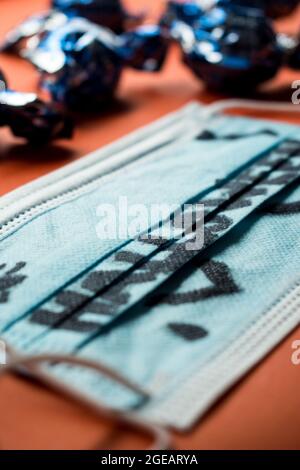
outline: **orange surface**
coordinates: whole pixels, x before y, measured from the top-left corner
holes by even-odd
[[[129,71],[125,72],[118,94],[119,100],[111,111],[100,114],[78,116],[78,122],[75,138],[69,142],[61,142],[44,149],[33,149],[11,136],[7,130],[0,129],[0,195],[5,193],[33,179],[85,155],[89,152],[181,106],[192,99],[208,102],[220,97],[210,94],[179,62],[178,52],[174,49],[163,72],[155,76]],[[300,449],[300,368],[291,364],[292,342],[300,337],[299,327],[257,367],[219,402],[193,431],[187,434],[174,435],[174,449]],[[117,429],[110,423],[102,421],[84,409],[36,385],[10,376],[0,379],[0,449],[77,449],[114,448],[145,448],[148,443],[145,437],[127,429]],[[48,2],[44,0],[0,0],[0,36],[28,14],[46,9]],[[21,60],[1,54],[0,67],[5,71],[11,87],[21,90],[36,90],[37,76],[30,65]],[[291,101],[291,82],[299,77],[297,73],[283,71],[257,98]],[[151,5],[150,12],[154,17],[161,3],[148,0],[131,0],[126,3],[135,9]],[[285,30],[292,29],[297,30],[300,20],[300,14],[278,25]],[[264,114],[265,117],[284,119],[290,122],[300,123],[297,117]]]

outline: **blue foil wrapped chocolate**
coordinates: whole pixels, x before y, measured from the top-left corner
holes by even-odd
[[[299,0],[218,0],[219,5],[227,7],[232,7],[253,8],[260,9],[263,13],[272,18],[277,18],[286,16],[292,13],[296,9],[300,2]]]
[[[127,23],[139,23],[144,17],[143,13],[135,15],[131,14],[125,10],[120,0],[52,0],[51,7],[48,12],[34,15],[26,19],[19,25],[8,33],[1,47],[2,51],[15,53],[26,54],[26,50],[36,46],[41,39],[50,32],[54,31],[59,27],[67,23],[68,19],[78,17],[87,19],[94,23],[108,28],[117,33],[124,32]]]
[[[167,5],[166,11],[160,20],[160,25],[166,34],[168,34],[170,39],[176,40],[181,38],[184,30],[186,38],[189,36],[192,30],[197,38],[198,35],[202,36],[204,33],[225,24],[227,16],[226,10],[223,8],[215,7],[206,11],[198,5],[197,0],[170,0]],[[186,26],[190,28],[185,28]]]
[[[3,43],[1,45],[1,50],[10,53],[16,53],[22,55],[26,55],[26,50],[37,46],[39,42],[47,33],[55,30],[59,27],[66,23],[67,19],[66,15],[57,11],[50,10],[49,12],[33,15],[25,20],[15,28],[10,31],[6,36]]]
[[[284,54],[278,43],[276,35],[270,23],[263,13],[258,10],[252,10],[246,15],[241,15],[229,9],[223,12],[226,12],[224,23],[210,29],[201,28],[196,31],[185,24],[177,26],[176,34],[182,48],[185,63],[189,66],[196,76],[203,80],[210,88],[219,89],[235,93],[240,92],[244,94],[251,90],[260,84],[274,77],[284,61]],[[204,22],[209,23],[209,18],[214,12],[207,12]]]
[[[117,33],[122,33],[125,28],[125,23],[129,20],[140,20],[143,15],[134,15],[129,13],[124,7],[121,0],[52,0],[52,8],[64,13],[70,18],[75,17],[83,17],[94,23],[108,28]]]
[[[141,70],[154,71],[159,70],[167,52],[167,42],[162,35],[159,26],[145,26],[119,36],[109,30],[81,18],[72,18],[64,25],[47,35],[36,48],[29,51],[28,58],[39,70],[41,74],[41,86],[49,91],[54,101],[61,103],[70,108],[85,109],[98,109],[105,102],[111,99],[114,94],[120,79],[123,67],[127,65]]]
[[[118,37],[108,30],[97,26],[82,18],[72,18],[65,25],[50,33],[42,40],[37,48],[31,51],[28,57],[41,73],[41,86],[49,91],[54,101],[62,103],[67,107],[85,109],[98,108],[100,104],[112,97],[119,82],[122,70],[122,61],[117,53],[118,43]]]
[[[6,82],[2,73],[0,72],[1,87],[0,92],[0,127],[8,126],[15,136],[24,138],[35,145],[47,143],[51,140],[62,138],[71,138],[73,131],[73,124],[69,117],[56,108],[54,104],[45,102],[39,99],[35,93],[23,93],[11,90],[6,87]]]
[[[167,28],[171,29],[176,22],[181,21],[185,23],[194,28],[197,27],[199,20],[204,13],[204,10],[198,2],[194,0],[189,0],[185,1],[179,0],[168,0],[165,11],[163,15],[160,20],[160,25]]]
[[[123,60],[124,64],[136,69],[152,72],[159,71],[163,65],[165,61],[169,47],[169,43],[163,32],[161,27],[156,25],[146,25],[124,34],[119,39],[118,54]]]

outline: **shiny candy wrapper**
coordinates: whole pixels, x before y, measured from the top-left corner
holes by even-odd
[[[264,14],[271,18],[278,18],[283,17],[289,15],[294,12],[299,4],[299,0],[219,0],[218,4],[222,6],[228,7],[239,8],[253,8],[261,10]]]
[[[160,19],[160,24],[163,29],[165,35],[169,35],[170,39],[181,41],[184,35],[185,40],[190,41],[191,33],[197,37],[198,35],[202,36],[204,32],[209,32],[216,28],[225,24],[227,16],[226,9],[218,7],[206,10],[195,0],[191,1],[177,0],[168,1],[166,12]]]
[[[26,55],[26,50],[36,47],[41,39],[48,33],[55,30],[67,22],[67,16],[60,12],[51,10],[51,11],[44,13],[33,15],[25,20],[19,25],[8,33],[4,41],[1,46],[1,51],[12,53],[18,53],[23,56]]]
[[[181,0],[168,0],[165,11],[163,15],[160,20],[160,25],[167,28],[171,29],[176,22],[181,21],[190,26],[194,28],[198,26],[199,20],[204,13],[204,10],[198,2],[194,0],[183,1]]]
[[[248,9],[254,9],[259,10],[267,16],[271,18],[277,18],[286,16],[294,12],[297,7],[300,3],[300,0],[215,0],[210,1],[192,0],[168,0],[165,11],[160,21],[160,25],[170,28],[177,22],[181,21],[196,29],[203,26],[207,28],[216,25],[224,19],[224,15],[223,8],[232,10],[240,13],[246,16]],[[214,13],[207,18],[204,17],[205,25],[201,24],[200,20],[209,9]],[[214,7],[221,7],[219,8],[212,8]]]
[[[19,25],[8,33],[1,47],[2,51],[8,52],[19,53],[26,56],[27,51],[37,46],[39,42],[49,33],[66,24],[70,18],[81,17],[108,28],[117,33],[122,33],[125,29],[125,24],[130,23],[136,24],[141,21],[144,17],[143,13],[135,15],[128,13],[122,5],[121,0],[53,0],[51,3],[51,9],[47,12],[36,14],[26,19]]]
[[[72,138],[73,125],[70,119],[56,108],[53,104],[44,102],[37,97],[35,93],[23,93],[14,91],[1,86],[0,97],[0,127],[8,126],[15,136],[24,138],[34,144],[41,144],[46,143],[51,140],[63,138]],[[0,73],[1,84],[5,83],[4,76]]]
[[[70,20],[64,25],[46,36],[36,49],[30,52],[29,59],[39,70],[41,74],[40,85],[49,91],[54,101],[59,102],[70,108],[95,108],[105,101],[111,98],[119,82],[122,70],[122,62],[116,51],[118,46],[117,36],[108,30],[99,27],[81,18],[75,18]]]
[[[243,10],[245,15],[247,14],[246,10],[250,8],[259,10],[267,16],[271,18],[280,18],[292,14],[299,5],[300,1],[298,0],[214,0],[209,1],[193,0],[168,0],[165,12],[161,20],[162,25],[170,27],[176,21],[182,21],[188,24],[194,28],[198,26],[199,18],[207,11],[214,7],[218,6],[222,8],[232,9],[236,11]]]
[[[199,9],[199,2],[187,0],[173,0],[168,3],[166,15],[162,18],[161,23],[163,27],[168,29],[169,37],[179,43],[182,49],[185,62],[198,78],[202,79],[209,87],[231,92],[245,94],[267,80],[272,79],[283,64],[295,69],[300,69],[299,39],[281,34],[276,35],[269,17],[283,16],[291,12],[300,1],[282,2],[280,0],[272,2],[260,0],[221,0],[217,2],[217,6],[206,11]]]
[[[274,77],[284,61],[284,53],[277,41],[276,35],[267,18],[259,10],[253,10],[246,17],[230,10],[223,10],[226,14],[224,22],[211,29],[199,28],[199,30],[194,30],[185,24],[177,24],[176,31],[177,39],[182,48],[185,63],[189,66],[196,76],[203,80],[211,88],[234,92],[246,93],[265,81]],[[208,12],[202,21],[208,23],[213,12]]]
[[[145,25],[127,33],[125,33],[120,37],[117,52],[125,64],[138,70],[142,70],[151,72],[155,72],[160,70],[164,63],[168,52],[169,44],[160,27],[155,25]]]
[[[66,14],[69,18],[74,17],[83,17],[94,23],[108,28],[117,33],[121,33],[124,31],[126,22],[131,21],[135,22],[141,20],[144,15],[140,14],[135,15],[128,13],[122,4],[121,0],[52,0],[52,7],[57,10]]]
[[[123,68],[126,65],[142,70],[158,71],[162,64],[167,51],[167,44],[162,35],[159,27],[149,26],[138,28],[134,31],[119,36],[108,30],[81,18],[72,18],[65,25],[50,33],[41,41],[37,48],[29,52],[28,58],[39,70],[41,74],[41,86],[49,91],[53,99],[71,108],[84,109],[99,109],[99,105],[112,98],[120,79]]]
[[[282,51],[284,57],[284,61],[285,65],[286,65],[292,69],[296,70],[300,70],[300,34],[292,36],[283,33],[277,34],[277,42]]]

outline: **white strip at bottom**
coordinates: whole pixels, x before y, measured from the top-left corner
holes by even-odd
[[[141,413],[150,420],[165,425],[181,430],[189,430],[219,398],[231,387],[237,382],[254,366],[259,362],[277,345],[300,324],[300,280],[287,293],[280,297],[276,303],[256,321],[250,325],[246,331],[224,351],[203,368],[183,383],[178,383],[175,392],[171,394],[165,399],[151,404]]]

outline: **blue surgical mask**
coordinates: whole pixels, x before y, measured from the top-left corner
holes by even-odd
[[[51,373],[91,396],[119,409],[135,408],[146,418],[183,429],[191,426],[219,395],[276,344],[298,321],[297,315],[288,315],[278,305],[297,288],[299,231],[297,227],[300,195],[297,186],[300,169],[300,144],[297,127],[260,120],[211,114],[206,107],[193,106],[165,121],[163,131],[157,126],[143,136],[137,135],[112,151],[111,162],[100,155],[100,170],[91,181],[89,175],[98,163],[94,155],[90,168],[79,168],[63,174],[59,183],[45,181],[26,191],[24,204],[26,209],[19,213],[13,195],[6,198],[0,244],[0,321],[2,338],[21,352],[32,353],[50,352],[69,353],[104,363],[149,391],[151,398],[146,404],[138,396],[89,371],[60,365],[51,366]],[[159,219],[147,228],[148,240],[137,237],[124,240],[98,240],[96,227],[98,223],[97,209],[102,203],[116,206],[120,197],[126,197],[129,205],[139,203],[147,207],[161,203],[180,209],[186,205],[204,204],[204,245],[188,251],[185,245],[193,240],[196,231],[186,233],[179,239],[151,241],[151,234],[157,230]],[[73,178],[79,183],[74,187],[68,186]],[[126,154],[121,166],[119,155]],[[273,309],[279,310],[274,321]]]

